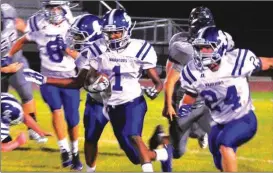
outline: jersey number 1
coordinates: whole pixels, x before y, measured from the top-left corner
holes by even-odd
[[[115,74],[115,83],[112,88],[113,90],[118,91],[122,91],[123,87],[122,89],[121,82],[121,77],[120,70],[120,66],[115,66],[112,70]]]
[[[237,91],[235,86],[228,86],[226,96],[224,100],[224,104],[229,105],[233,105],[232,108],[232,110],[235,110],[241,106],[240,102],[239,104],[240,98],[237,94]],[[217,110],[215,111],[221,112],[220,106],[218,105],[217,105],[213,107],[212,108],[212,104],[217,102],[218,100],[216,95],[213,91],[209,90],[206,90],[201,92],[201,96],[205,98],[205,103],[212,111]],[[209,96],[210,98],[209,100],[208,97],[205,96]]]

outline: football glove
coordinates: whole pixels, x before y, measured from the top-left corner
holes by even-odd
[[[191,113],[192,109],[192,105],[190,104],[182,104],[179,108],[178,112],[178,116],[182,118],[186,117]]]
[[[31,69],[24,69],[23,72],[24,75],[26,80],[30,82],[32,82],[38,85],[41,85],[46,83],[47,77],[38,72],[35,71]]]
[[[144,91],[147,96],[151,99],[153,100],[154,99],[158,96],[158,92],[156,88],[155,90],[155,87],[146,87],[148,88],[144,88]]]
[[[10,65],[12,62],[12,58],[8,56],[4,56],[6,57],[1,58],[1,67],[4,67]]]
[[[64,40],[62,36],[61,35],[57,35],[56,38],[56,40],[54,41],[56,41],[59,48],[61,50],[65,51],[67,47],[67,46],[64,42]]]

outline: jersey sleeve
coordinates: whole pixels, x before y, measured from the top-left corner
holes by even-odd
[[[233,76],[251,76],[251,75],[253,72],[261,70],[261,62],[260,58],[255,55],[252,51],[245,49],[239,49],[235,63],[232,73]]]
[[[137,54],[136,57],[141,60],[142,66],[142,67],[145,71],[145,69],[155,68],[157,63],[157,55],[152,45],[150,44],[146,41],[147,42],[144,42]]]
[[[90,65],[89,60],[93,58],[95,58],[91,51],[90,52],[90,48],[88,47],[86,48],[85,48],[81,51],[79,56],[75,61],[76,67],[80,69],[88,69],[88,70],[90,69]]]
[[[198,95],[198,93],[193,84],[193,83],[197,81],[196,77],[193,74],[190,69],[188,65],[186,66],[185,66],[181,72],[180,77],[181,87],[185,89],[187,94],[191,95],[192,96],[197,97]]]
[[[174,63],[179,64],[184,66],[191,60],[193,52],[193,48],[191,44],[187,42],[177,41],[170,45],[169,50],[169,60]]]

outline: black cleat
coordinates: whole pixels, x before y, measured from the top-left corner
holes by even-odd
[[[149,146],[150,150],[156,149],[161,143],[162,139],[162,136],[166,135],[165,134],[163,128],[163,126],[161,125],[157,125],[153,134],[149,141]]]

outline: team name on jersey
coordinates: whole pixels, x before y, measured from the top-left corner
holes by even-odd
[[[216,81],[218,82],[206,83],[205,84],[206,87],[211,87],[221,85],[225,83],[222,81]]]

